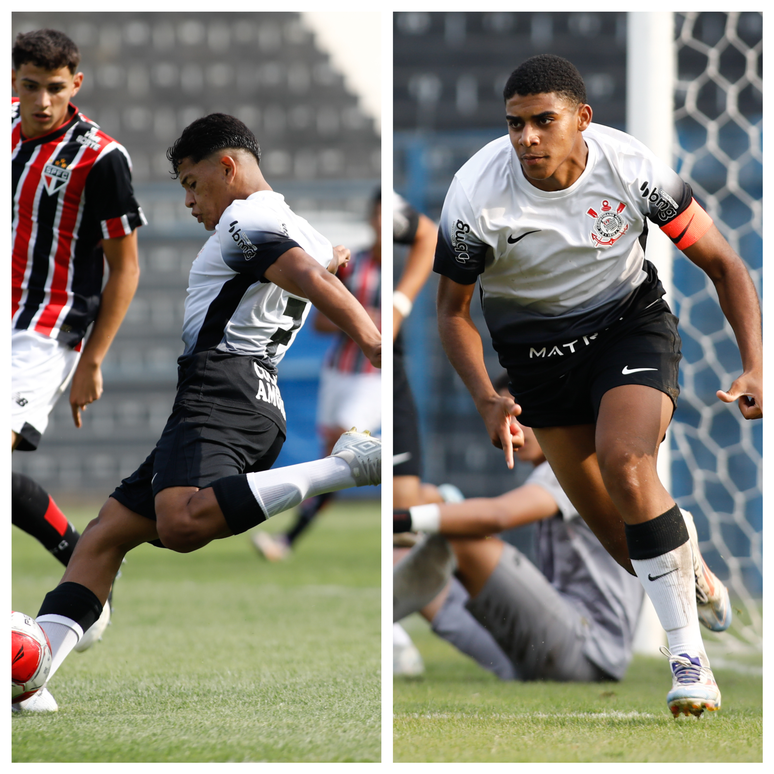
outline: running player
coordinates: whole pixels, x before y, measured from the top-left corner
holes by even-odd
[[[374,366],[381,367],[381,335],[369,316],[333,273],[350,256],[347,248],[335,248],[288,207],[282,196],[271,189],[260,169],[260,149],[254,136],[237,118],[213,113],[190,124],[167,153],[174,172],[185,192],[185,204],[199,223],[213,233],[192,264],[183,325],[184,354],[178,360],[178,389],[172,412],[157,445],[139,469],[119,485],[83,533],[60,584],[45,597],[37,618],[52,644],[52,675],[99,614],[115,574],[126,552],[146,541],[179,552],[192,552],[214,540],[243,532],[321,492],[380,483],[381,443],[364,433],[344,433],[328,458],[270,471],[285,439],[285,408],[277,382],[277,367],[314,304],[357,343]]]
[[[322,333],[337,334],[325,358],[319,386],[317,425],[323,439],[324,455],[329,455],[334,445],[343,432],[353,426],[376,433],[381,430],[381,373],[368,360],[357,345],[324,315],[317,313],[314,318],[314,328]],[[336,274],[370,315],[377,327],[381,330],[381,190],[370,201],[369,221],[375,238],[371,247],[357,252],[348,263],[340,268]],[[310,526],[321,509],[329,504],[335,493],[329,491],[302,502],[292,526],[284,533],[273,535],[264,531],[255,532],[252,539],[257,550],[269,561],[280,561],[286,557],[299,538]]]
[[[76,428],[82,425],[81,413],[102,395],[103,387],[101,366],[137,288],[139,273],[136,229],[147,222],[133,194],[130,159],[125,149],[83,114],[71,102],[83,84],[78,48],[64,33],[45,29],[17,35],[13,51],[12,87],[18,96],[12,99],[12,450],[35,451],[46,428],[54,405],[70,384],[70,403]],[[12,476],[12,522],[38,540],[66,567],[79,536],[47,492],[28,476],[14,472]],[[110,269],[103,289],[103,268],[105,261]],[[91,324],[91,334],[83,341]]]
[[[503,448],[509,468],[524,436],[513,418],[532,428],[565,493],[608,551],[640,579],[667,634],[673,683],[666,700],[674,716],[719,709],[720,693],[709,665],[696,614],[696,564],[683,515],[656,475],[657,452],[673,414],[678,392],[679,334],[654,268],[644,257],[648,221],[660,227],[681,251],[711,277],[740,349],[743,373],[719,399],[737,403],[745,419],[762,417],[762,342],[758,295],[745,267],[678,176],[631,136],[593,123],[582,78],[571,62],[544,54],[523,63],[509,78],[504,94],[508,135],[487,145],[459,170],[451,184],[443,209],[434,268],[439,274],[438,327],[447,355],[470,392],[494,445]],[[498,396],[484,368],[481,340],[470,316],[470,300],[479,280],[485,319],[500,361],[510,376],[513,399]],[[726,592],[713,608],[721,612],[718,629],[731,622]]]

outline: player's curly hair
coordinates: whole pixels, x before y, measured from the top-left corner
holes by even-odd
[[[66,35],[59,31],[51,29],[43,29],[17,35],[12,51],[12,59],[14,67],[17,71],[23,64],[30,63],[44,70],[52,71],[67,67],[71,74],[75,74],[81,59],[79,50],[75,43]]]
[[[540,54],[527,59],[510,75],[503,92],[505,103],[517,94],[521,96],[536,94],[558,93],[576,105],[586,103],[586,91],[583,79],[576,67],[569,61],[559,56],[548,54]]]
[[[172,166],[173,177],[177,178],[180,165],[184,159],[189,159],[196,164],[214,153],[228,149],[239,149],[246,150],[254,156],[260,165],[261,151],[255,135],[243,122],[232,116],[220,113],[213,113],[198,119],[187,126],[179,137],[167,151],[166,155]]]

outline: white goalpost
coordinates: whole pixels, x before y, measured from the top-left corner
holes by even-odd
[[[669,86],[675,82],[675,62],[673,40],[673,14],[669,12],[629,12],[627,27],[627,86],[626,131],[641,141],[666,163],[673,165],[674,126],[670,118],[673,111],[673,89]],[[652,603],[646,596],[635,636],[634,652],[656,655],[660,646],[666,644],[666,638]],[[656,229],[650,229],[648,237],[647,257],[656,267],[665,290],[667,302],[671,302],[672,286],[672,250],[670,241]],[[669,436],[662,445],[658,459],[659,475],[667,490],[671,489],[671,463]]]

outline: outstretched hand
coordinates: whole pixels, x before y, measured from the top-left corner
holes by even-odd
[[[746,373],[737,378],[728,391],[718,390],[716,394],[719,399],[726,403],[738,402],[739,409],[745,419],[759,419],[763,417],[762,394],[762,380],[759,374]]]
[[[524,434],[522,428],[515,419],[522,411],[521,407],[509,396],[497,395],[478,408],[483,419],[494,447],[503,449],[507,466],[511,470],[514,466],[514,450],[522,447],[524,443]]]

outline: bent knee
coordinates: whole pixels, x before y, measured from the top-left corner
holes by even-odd
[[[187,518],[182,514],[157,514],[157,531],[160,542],[168,549],[180,553],[189,553],[202,546],[201,537],[192,520]]]

